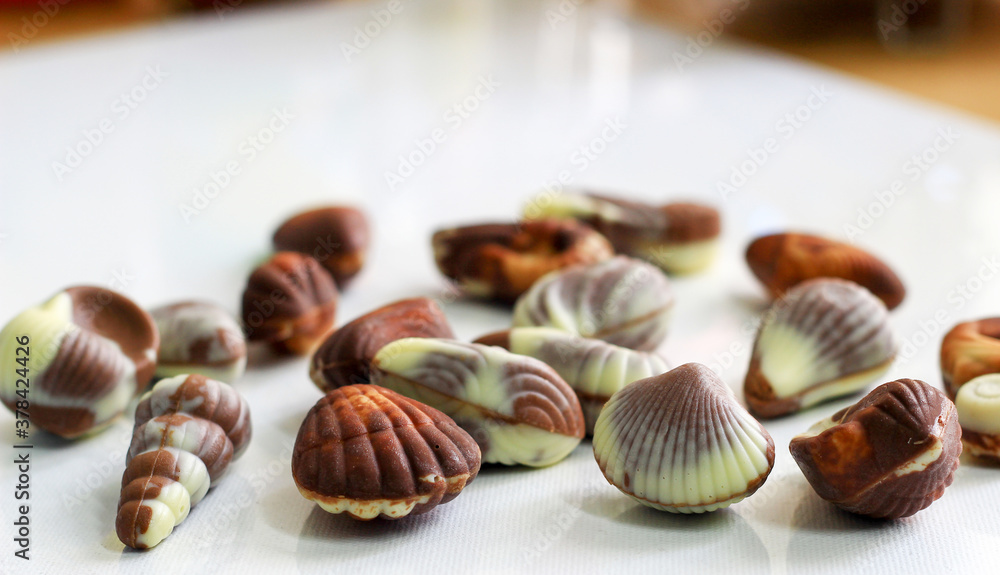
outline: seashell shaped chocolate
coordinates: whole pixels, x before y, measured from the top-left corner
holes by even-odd
[[[656,349],[666,337],[670,312],[675,301],[669,279],[656,267],[648,263],[623,256],[618,256],[597,264],[572,267],[546,275],[533,285],[515,304],[513,327],[555,327],[580,336],[604,340],[615,345],[645,351]]]
[[[186,301],[164,306],[152,310],[151,314],[156,322],[161,338],[161,347],[155,375],[160,378],[172,377],[181,374],[198,373],[215,380],[232,383],[243,375],[247,359],[246,342],[239,325],[233,317],[219,306],[211,303],[195,301]]]
[[[975,456],[1000,462],[1000,373],[993,373],[977,377],[963,384],[959,389],[955,400],[955,404],[962,430],[961,438],[966,451]]]
[[[954,399],[962,385],[975,378],[986,374],[1000,373],[1000,318],[994,317],[960,323],[953,327],[942,339],[940,354],[940,363],[945,390],[949,397]]]
[[[575,391],[581,403],[588,433],[593,434],[594,426],[603,406],[611,396],[629,383],[666,372],[669,368],[665,359],[655,353],[639,351],[613,345],[601,340],[583,338],[555,328],[525,327],[486,335],[474,342],[502,347],[514,353],[539,359],[554,369]]]
[[[29,308],[13,318],[0,332],[0,399],[13,412],[30,402],[31,425],[66,438],[74,438],[103,428],[124,411],[126,407],[145,387],[152,378],[160,341],[156,326],[149,314],[123,295],[100,287],[79,286],[66,289],[40,305]]]
[[[472,436],[481,447],[483,462],[511,465],[548,466],[568,456],[584,437],[585,425],[580,403],[573,391],[551,367],[536,359],[511,353],[498,347],[441,339],[407,338],[391,343],[378,352],[373,362],[372,383],[391,389],[443,411]]]
[[[912,515],[928,506],[943,495],[945,488],[952,483],[962,450],[961,431],[955,406],[942,392],[919,380],[901,379],[877,387],[859,402],[814,425],[809,431],[794,438],[789,445],[792,456],[818,495],[847,511],[877,518],[895,519]]]
[[[251,437],[250,411],[246,400],[229,385],[197,374],[163,379],[144,395],[137,408],[133,438],[128,452],[116,522],[116,531],[122,543],[137,549],[150,548],[160,543],[186,518],[190,510],[225,473],[231,461],[243,453]]]
[[[316,403],[302,423],[295,442],[291,464],[293,478],[301,494],[329,513],[346,513],[354,519],[369,520],[378,517],[393,519],[424,513],[455,498],[477,476],[481,461],[479,448],[475,441],[448,416],[435,409],[390,390],[373,385],[359,384],[334,389]]]
[[[896,353],[896,342],[890,329],[886,307],[867,290],[851,282],[837,279],[816,279],[799,284],[790,290],[765,313],[757,336],[744,386],[746,400],[751,412],[762,417],[775,417],[794,412],[830,399],[858,392],[888,370]]]
[[[634,382],[612,396],[598,418],[593,437],[594,455],[606,479],[614,486],[640,503],[660,510],[678,513],[702,513],[727,507],[753,494],[765,481],[774,465],[775,449],[771,436],[737,401],[732,392],[712,370],[700,364],[688,363],[663,374]]]

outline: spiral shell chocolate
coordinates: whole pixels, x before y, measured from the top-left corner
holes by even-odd
[[[896,342],[891,331],[885,306],[867,290],[851,282],[837,279],[818,279],[805,282],[791,289],[765,313],[755,342],[750,365],[744,384],[744,390],[749,408],[756,416],[775,417],[799,410],[833,398],[858,392],[888,369],[896,353]]]
[[[481,448],[483,461],[511,465],[546,466],[562,460],[580,443],[586,431],[579,400],[573,391],[551,367],[536,359],[511,353],[498,347],[441,339],[407,338],[391,343],[378,352],[373,362],[372,383],[388,388],[439,409],[450,416],[477,441]]]
[[[154,374],[161,379],[187,373],[198,373],[215,380],[232,383],[241,377],[245,369],[247,357],[246,343],[240,327],[234,318],[219,306],[211,303],[195,301],[186,301],[164,306],[153,310],[151,314],[156,322],[161,339],[159,360]]]
[[[291,465],[293,478],[301,494],[330,513],[346,513],[354,519],[367,520],[377,517],[392,519],[428,512],[436,506],[451,501],[477,476],[481,463],[479,447],[474,440],[449,417],[438,410],[379,386],[360,384],[341,387],[330,392],[311,409],[300,427],[295,443]]]
[[[310,353],[315,346],[333,327],[339,294],[331,275],[312,257],[293,252],[279,252],[255,270],[249,278],[242,299],[242,318],[247,341],[267,342],[276,352],[303,355]]]
[[[940,363],[945,389],[950,398],[955,398],[961,386],[968,381],[980,376],[993,373],[1000,373],[1000,318],[986,318],[979,320],[959,323],[945,335],[942,341],[940,353]]]
[[[149,315],[125,296],[103,288],[82,286],[65,289],[41,305],[29,308],[12,319],[0,332],[0,399],[13,413],[20,401],[30,397],[31,424],[66,438],[74,438],[103,428],[124,411],[129,402],[142,391],[152,377],[160,341],[155,323]]]
[[[919,380],[900,379],[878,387],[857,403],[816,424],[807,432],[794,438],[789,445],[791,454],[813,488],[819,496],[850,512],[877,518],[893,519],[910,516],[932,504],[952,482],[962,450],[961,431],[955,405],[940,391]]]
[[[171,533],[174,527],[186,518],[190,510],[226,472],[231,461],[242,454],[252,436],[249,408],[245,399],[227,384],[192,373],[162,380],[144,395],[137,408],[135,429],[127,457],[115,528],[119,539],[131,548],[144,549],[157,545]]]
[[[903,301],[906,291],[902,281],[888,265],[873,255],[855,246],[813,235],[794,233],[781,233],[758,238],[749,245],[746,252],[746,260],[753,273],[768,289],[776,299],[791,288],[806,280],[823,277],[849,280],[866,288],[882,301],[890,311]]]
[[[993,373],[974,378],[960,387],[955,400],[955,404],[962,430],[961,438],[967,452],[975,456],[1000,462],[1000,373]]]
[[[618,256],[604,262],[585,266],[576,266],[546,275],[531,287],[515,304],[513,327],[555,327],[576,335],[603,340],[615,345],[643,351],[653,350],[661,344],[666,337],[670,312],[675,301],[669,279],[657,268],[645,262],[622,256]]]
[[[592,434],[596,420],[603,406],[610,397],[629,383],[666,372],[669,368],[666,361],[656,353],[639,351],[613,345],[604,341],[579,337],[558,329],[537,327],[533,328],[518,328],[484,336],[476,343],[500,346],[514,353],[539,359],[554,369],[575,391],[581,403],[588,433]]]
[[[731,390],[708,367],[690,362],[663,374],[634,382],[612,396],[597,419],[593,441],[595,457],[606,479],[614,486],[640,503],[660,510],[679,513],[702,513],[727,507],[751,495],[763,484],[773,467],[775,453],[773,440],[765,429],[736,400]]]

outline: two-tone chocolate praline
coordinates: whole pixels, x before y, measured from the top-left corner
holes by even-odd
[[[940,353],[940,364],[946,392],[953,400],[963,384],[982,375],[1000,372],[1000,317],[994,317],[960,323],[953,327],[943,338]]]
[[[210,378],[228,383],[232,383],[241,377],[245,369],[247,357],[246,341],[238,323],[230,314],[216,304],[197,301],[185,301],[160,307],[150,311],[160,332],[161,346],[155,374],[159,379],[186,373],[198,373]]]
[[[960,386],[955,400],[955,404],[962,429],[962,441],[965,448],[972,455],[1000,462],[1000,373],[992,373],[974,378]]]

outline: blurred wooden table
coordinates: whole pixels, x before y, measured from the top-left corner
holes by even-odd
[[[936,53],[897,54],[888,52],[879,41],[871,1],[849,0],[822,3],[822,9],[809,2],[782,2],[774,2],[780,9],[758,14],[726,27],[726,33],[877,83],[995,120],[1000,120],[1000,0],[973,0],[968,29],[959,41]],[[0,53],[26,50],[38,44],[152,23],[187,10],[188,0],[103,0],[85,2],[70,0],[41,0],[41,4],[28,2],[19,6],[0,5]],[[634,0],[641,15],[687,28],[693,35],[704,29],[704,20],[678,9],[678,3],[698,3],[702,0]],[[760,0],[732,0],[733,4],[756,2]],[[50,8],[51,15],[40,8],[43,3]]]

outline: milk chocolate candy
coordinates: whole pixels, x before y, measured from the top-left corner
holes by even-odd
[[[159,378],[171,377],[184,373],[198,373],[215,380],[232,383],[241,377],[245,369],[247,357],[246,343],[239,325],[235,319],[219,306],[208,302],[184,301],[155,309],[150,313],[156,322],[161,338],[161,346],[155,374]]]
[[[273,234],[273,243],[277,251],[293,251],[309,255],[329,272],[340,289],[344,289],[364,266],[370,241],[370,232],[367,219],[362,211],[356,208],[344,206],[332,206],[318,208],[299,213],[285,221]]]
[[[1000,373],[992,373],[977,377],[965,383],[959,388],[955,401],[956,408],[962,429],[962,441],[966,451],[975,456],[1000,463]]]
[[[959,323],[945,335],[942,341],[940,353],[940,364],[946,391],[950,398],[955,398],[961,386],[973,379],[986,374],[1000,373],[1000,318],[987,318],[978,320]]]

